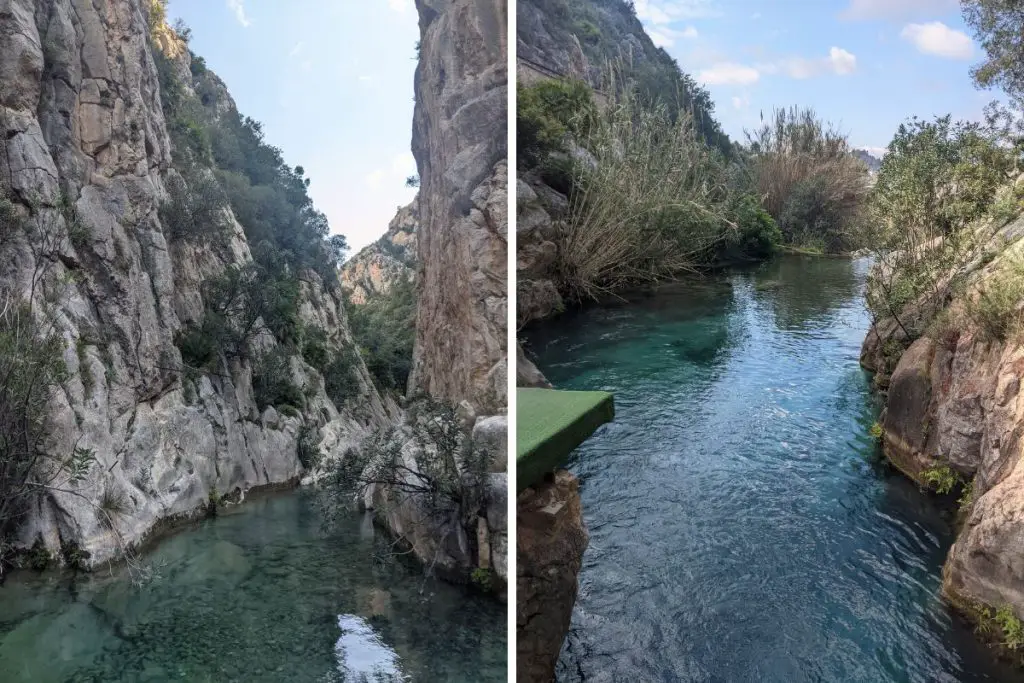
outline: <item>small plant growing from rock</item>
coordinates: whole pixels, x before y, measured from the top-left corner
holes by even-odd
[[[1003,636],[1003,645],[1007,648],[1015,651],[1021,649],[1024,644],[1024,625],[1009,605],[1005,605],[997,609],[993,618],[996,624],[1002,630]]]
[[[973,479],[964,486],[961,497],[958,499],[959,511],[964,512],[970,509],[974,502],[975,498],[975,480]]]
[[[52,561],[53,558],[40,537],[38,537],[27,553],[25,559],[26,566],[34,571],[40,572],[45,570]]]
[[[62,541],[61,546],[61,555],[66,565],[71,569],[75,571],[88,571],[88,561],[91,557],[91,553],[83,548],[75,541]]]
[[[478,567],[471,572],[470,578],[473,585],[474,585],[484,592],[490,592],[493,587],[493,572],[491,569],[487,568]]]
[[[877,440],[881,440],[883,436],[884,431],[880,423],[876,421],[870,428],[869,433],[872,438]]]
[[[922,480],[932,488],[938,495],[945,495],[951,493],[962,481],[960,475],[946,465],[942,465],[926,469],[922,473]]]
[[[206,508],[208,516],[213,517],[217,517],[218,508],[223,504],[223,498],[219,493],[215,485],[213,486],[208,495],[207,507]]]

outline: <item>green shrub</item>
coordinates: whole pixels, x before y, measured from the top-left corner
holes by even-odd
[[[633,94],[625,94],[593,119],[590,136],[581,142],[598,162],[575,187],[561,235],[555,272],[557,284],[570,300],[593,298],[606,292],[674,276],[702,265],[732,230],[733,201],[722,156],[707,146],[689,117],[673,117],[665,107],[649,108]]]
[[[961,497],[958,500],[958,505],[961,511],[964,511],[968,509],[973,505],[975,498],[975,486],[976,480],[974,478],[964,486]]]
[[[341,408],[347,399],[357,394],[359,390],[359,384],[356,372],[357,355],[350,349],[344,349],[334,353],[330,361],[321,371],[324,381],[325,392],[336,407]]]
[[[960,475],[946,465],[942,465],[925,469],[922,473],[922,480],[932,488],[938,495],[945,495],[951,493],[962,481]]]
[[[258,408],[289,406],[300,408],[304,405],[304,398],[301,390],[293,381],[289,353],[283,348],[277,347],[261,356],[253,365],[253,387],[254,397]]]
[[[832,200],[828,179],[822,176],[815,176],[799,182],[792,186],[790,195],[786,199],[778,223],[784,240],[789,244],[800,246],[806,245],[819,246],[826,252],[839,252],[856,243],[847,208]]]
[[[844,134],[819,118],[813,110],[795,108],[775,110],[772,117],[753,132],[747,132],[747,157],[755,194],[763,199],[764,208],[776,219],[785,243],[837,252],[857,247],[863,238],[859,233],[869,188],[869,175],[866,167],[854,154]]]
[[[372,298],[363,305],[346,304],[351,332],[359,347],[368,371],[381,390],[404,393],[412,366],[412,357],[415,334],[416,306],[415,284],[404,278],[394,284],[388,292]]]
[[[166,178],[165,183],[169,199],[161,204],[159,211],[160,219],[172,238],[193,240],[206,243],[211,241],[222,242],[229,235],[230,225],[226,212],[227,200],[215,178],[202,170],[188,169],[182,175],[172,174]]]
[[[472,570],[470,577],[472,584],[484,592],[489,592],[493,589],[494,573],[492,569],[479,567]]]
[[[589,135],[596,111],[590,87],[582,81],[566,79],[549,79],[529,86],[517,85],[517,149],[523,168],[533,168],[542,162],[551,152],[564,151],[567,135],[581,140]]]
[[[966,303],[967,314],[980,328],[988,339],[1004,341],[1021,329],[1024,318],[1021,307],[1024,302],[1024,260],[1020,256],[1012,255],[1006,258],[1006,262],[989,275],[977,288],[976,296],[968,296]]]
[[[884,430],[882,426],[879,422],[874,422],[869,431],[870,436],[874,439],[881,440],[884,434]]]
[[[27,554],[25,560],[25,564],[34,571],[40,572],[45,570],[49,566],[53,559],[50,553],[45,546],[41,537],[37,537]]]
[[[331,351],[326,332],[320,328],[312,327],[303,328],[302,337],[301,353],[304,360],[310,365],[318,369],[326,367],[330,361]]]
[[[1017,650],[1024,646],[1024,625],[1009,605],[1005,605],[997,609],[993,618],[997,626],[1001,629],[1003,636],[1002,644],[1010,650]]]
[[[319,447],[319,434],[316,428],[305,423],[299,430],[297,442],[297,456],[304,469],[308,471],[316,468],[322,458],[322,454]]]
[[[732,219],[736,226],[736,230],[726,232],[726,238],[719,250],[719,259],[749,258],[760,259],[770,257],[783,242],[782,235],[775,221],[752,195],[740,195],[737,200]]]

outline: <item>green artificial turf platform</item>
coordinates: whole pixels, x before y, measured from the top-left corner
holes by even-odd
[[[553,471],[563,464],[573,450],[591,436],[596,429],[614,418],[613,394],[601,391],[568,391],[519,387],[516,391],[517,411],[516,421],[517,443],[517,493],[522,491],[541,480],[547,472]]]

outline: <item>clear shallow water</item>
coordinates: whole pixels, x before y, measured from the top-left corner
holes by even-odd
[[[189,681],[303,682],[420,681],[490,682],[507,680],[505,606],[439,582],[424,582],[421,570],[397,561],[374,561],[374,547],[384,543],[364,517],[353,516],[325,535],[309,495],[300,492],[259,498],[162,541],[145,559],[159,568],[159,578],[135,589],[120,570],[70,578],[53,573],[15,576],[0,588],[0,679],[3,683]]]
[[[580,479],[584,514],[590,534],[572,626],[557,669],[560,681],[867,682],[1017,681],[1023,676],[1001,666],[939,599],[941,565],[955,533],[949,511],[881,463],[868,432],[879,409],[857,360],[869,322],[860,297],[868,263],[787,256],[755,270],[661,289],[656,295],[624,304],[587,309],[531,332],[528,345],[548,378],[560,388],[613,390],[617,417],[575,453],[569,467]]]

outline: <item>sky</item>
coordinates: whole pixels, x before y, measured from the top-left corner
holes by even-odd
[[[634,0],[637,13],[651,38],[677,60],[682,69],[707,87],[715,104],[718,119],[732,139],[743,140],[743,130],[757,128],[762,110],[767,117],[773,108],[797,105],[813,107],[822,118],[839,126],[853,145],[881,154],[901,122],[913,115],[925,118],[952,113],[954,119],[981,120],[984,106],[1000,93],[975,89],[968,72],[984,55],[961,18],[957,0]]]
[[[417,14],[412,0],[170,0],[167,11],[171,20],[183,19],[192,31],[191,49],[225,82],[241,113],[263,123],[266,142],[280,148],[287,164],[304,166],[315,205],[328,216],[332,232],[346,235],[353,254],[385,232],[398,207],[410,203],[416,191],[405,187],[405,179],[417,172],[411,148],[415,46],[419,38]]]

